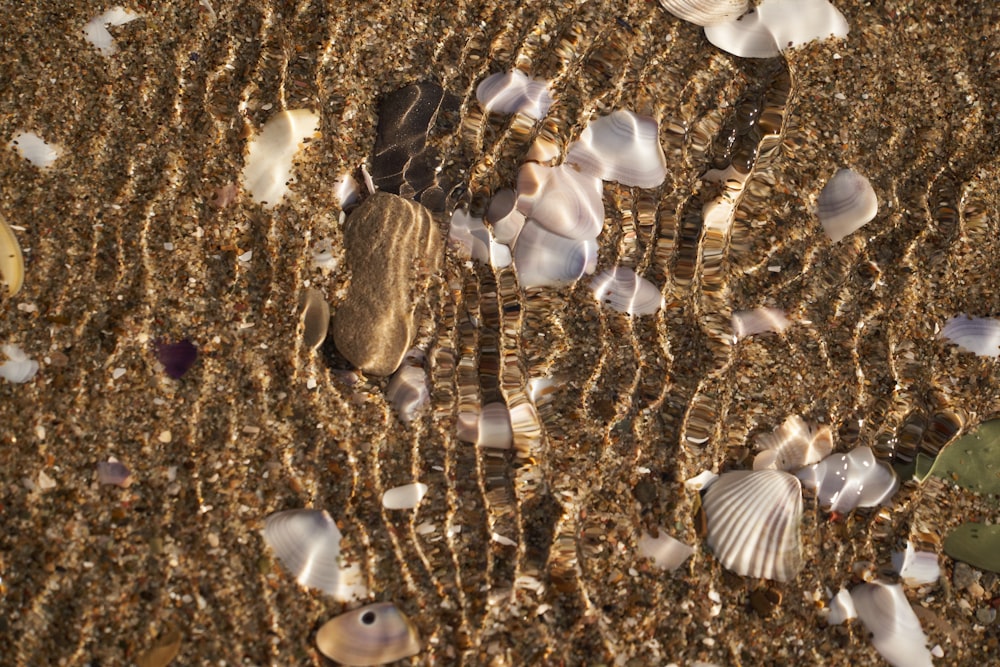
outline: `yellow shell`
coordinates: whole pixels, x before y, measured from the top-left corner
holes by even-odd
[[[316,644],[322,654],[338,663],[355,666],[377,665],[396,661],[417,654],[421,649],[421,644],[415,628],[407,617],[392,603],[375,603],[342,614],[325,623],[317,633]]]
[[[0,218],[0,277],[6,283],[9,296],[14,296],[22,287],[24,276],[24,264],[21,250],[13,231],[6,221]]]

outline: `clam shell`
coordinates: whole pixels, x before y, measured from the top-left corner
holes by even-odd
[[[828,426],[811,427],[800,416],[792,415],[770,433],[762,434],[756,438],[755,446],[762,451],[755,457],[753,464],[754,470],[773,469],[788,471],[795,471],[807,465],[819,462],[831,453],[833,446],[832,432]]]
[[[585,175],[566,165],[550,167],[529,161],[521,167],[518,175],[516,208],[525,216],[537,222],[551,232],[570,239],[595,239],[601,232],[604,222],[603,189],[600,179]]]
[[[323,293],[316,289],[308,288],[303,297],[302,321],[303,329],[303,344],[310,349],[315,350],[323,343],[327,336],[330,320],[330,307]]]
[[[495,73],[485,78],[477,87],[476,94],[478,101],[487,111],[504,114],[520,113],[536,120],[544,117],[553,103],[553,99],[548,88],[548,82],[543,79],[530,78],[518,69],[505,73]]]
[[[806,486],[814,490],[821,504],[834,512],[846,513],[858,507],[872,507],[888,501],[898,488],[899,481],[894,471],[886,465],[876,460],[871,448],[860,445],[847,454],[835,454],[801,470],[796,475]]]
[[[617,267],[601,272],[591,280],[592,291],[596,300],[607,305],[613,310],[631,315],[646,315],[654,313],[663,307],[664,301],[659,289],[649,281],[639,276],[629,267]]]
[[[617,110],[610,114],[591,121],[581,134],[578,140],[569,147],[566,158],[566,162],[577,166],[582,172],[604,180],[617,182],[629,186],[652,188],[659,186],[666,176],[666,160],[659,140],[658,125],[655,119],[624,110]]]
[[[0,377],[12,383],[19,384],[27,382],[34,378],[38,370],[39,366],[38,362],[30,359],[17,345],[9,344],[4,344],[1,349],[8,358],[8,360],[0,365]]]
[[[385,509],[395,510],[400,509],[412,509],[417,506],[428,490],[428,485],[419,482],[415,482],[386,490],[382,496],[382,504]]]
[[[726,52],[739,57],[748,58],[768,58],[780,56],[780,51],[773,35],[762,19],[758,11],[752,10],[736,19],[709,25],[704,28],[705,35],[709,42]]]
[[[460,440],[474,443],[478,446],[499,449],[509,449],[513,443],[513,432],[510,414],[506,405],[498,402],[484,404],[478,413],[463,412],[459,414],[457,429],[457,435]]]
[[[576,240],[570,239],[549,231],[536,221],[530,219],[519,234],[513,250],[513,261],[520,286],[524,288],[566,285],[595,270],[597,262],[597,243],[594,239]]]
[[[827,0],[763,0],[755,9],[734,20],[719,22],[705,27],[706,38],[714,45],[727,52],[740,57],[757,58],[768,58],[780,55],[781,51],[830,37],[847,37],[849,27],[843,15]]]
[[[4,219],[0,216],[0,277],[7,286],[8,296],[13,296],[19,292],[23,284],[24,276],[24,265],[23,256],[18,242],[13,230]]]
[[[391,379],[386,391],[386,397],[393,406],[401,420],[406,424],[410,424],[420,410],[429,400],[429,391],[426,372],[422,367],[404,364],[396,372]]]
[[[851,590],[851,595],[858,617],[871,634],[872,644],[885,660],[895,667],[932,667],[931,655],[926,646],[927,639],[921,628],[919,620],[910,605],[900,585],[890,585],[879,581],[860,585]]]
[[[504,244],[513,244],[525,223],[525,215],[516,208],[517,194],[513,189],[501,189],[491,199],[485,218],[491,224],[495,240]]]
[[[289,183],[294,180],[292,172],[293,159],[303,141],[312,136],[318,129],[320,120],[319,115],[306,108],[279,112],[267,120],[257,135],[249,142],[245,166],[242,174],[244,186],[254,201],[270,208],[281,202],[289,188]]]
[[[751,310],[733,312],[731,318],[734,336],[738,340],[750,336],[768,332],[782,333],[791,323],[786,317],[783,310],[766,307],[761,307]]]
[[[799,529],[802,510],[801,485],[795,477],[783,471],[763,470],[759,471],[736,471],[724,473],[706,490],[702,501],[708,524],[707,542],[723,566],[739,575],[783,581],[793,580],[803,566]]]
[[[972,317],[965,315],[959,315],[949,320],[938,336],[942,339],[947,340],[959,346],[963,350],[982,356],[996,358],[1000,355],[1000,320],[992,318]]]
[[[58,146],[48,143],[38,135],[32,132],[22,132],[15,134],[8,145],[14,149],[25,159],[35,166],[44,169],[52,164],[61,155],[61,150]]]
[[[706,26],[725,21],[735,19],[748,10],[748,0],[660,0],[661,6],[671,14],[685,21],[701,26]]]
[[[940,576],[940,568],[936,552],[916,551],[911,542],[907,541],[905,550],[901,552],[894,552],[892,558],[893,568],[907,586],[918,586],[936,583]]]
[[[859,229],[874,218],[878,210],[878,201],[876,193],[866,177],[850,169],[839,169],[823,188],[818,197],[816,212],[825,232],[834,243]]]
[[[323,655],[343,665],[368,666],[393,662],[418,654],[421,649],[421,642],[411,621],[392,603],[383,602],[364,606],[342,614],[325,623],[317,632],[316,641],[317,647]]]

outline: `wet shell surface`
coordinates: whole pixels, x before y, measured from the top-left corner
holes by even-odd
[[[270,208],[280,203],[289,189],[289,183],[294,180],[292,172],[293,160],[302,143],[316,132],[320,123],[319,115],[306,108],[279,112],[267,120],[257,135],[249,143],[245,166],[242,174],[244,186],[254,201]]]
[[[386,490],[383,494],[382,499],[382,504],[385,509],[395,510],[400,509],[412,509],[417,506],[428,490],[428,485],[419,482],[415,482]]]
[[[599,302],[605,304],[613,310],[631,315],[646,315],[654,313],[663,307],[664,301],[659,289],[651,282],[639,276],[629,267],[618,267],[601,272],[592,279],[591,286],[595,299]]]
[[[583,174],[567,165],[549,167],[528,161],[519,169],[517,187],[517,209],[525,216],[537,222],[549,231],[571,239],[596,239],[604,225],[603,187],[599,178]]]
[[[594,239],[574,240],[549,231],[536,221],[529,220],[520,233],[514,246],[513,261],[521,287],[526,288],[546,286],[560,286],[568,284],[595,270],[597,262],[597,244]]]
[[[802,511],[801,487],[797,478],[785,472],[774,470],[734,471],[722,474],[705,492],[702,502],[707,518],[707,542],[723,566],[740,575],[786,582],[794,579],[803,566],[800,538],[800,522]]]
[[[14,135],[10,142],[9,146],[17,151],[22,157],[35,166],[44,169],[51,165],[60,156],[61,150],[58,146],[47,142],[35,133],[22,131]]]
[[[791,323],[786,317],[784,311],[776,308],[761,307],[751,310],[733,312],[731,317],[734,336],[737,340],[750,336],[768,332],[782,333]]]
[[[407,424],[411,423],[423,406],[427,404],[430,397],[426,372],[422,367],[404,364],[396,372],[391,379],[386,391],[386,398],[390,402],[403,423]]]
[[[986,357],[997,358],[1000,354],[1000,320],[992,318],[974,317],[960,315],[949,320],[940,333],[939,337],[957,345],[962,350]]]
[[[711,43],[723,50],[739,57],[766,58],[778,56],[781,51],[830,37],[847,37],[849,27],[843,15],[827,0],[764,0],[755,9],[734,20],[721,22],[704,27],[706,36]]]
[[[83,31],[85,40],[97,48],[103,56],[111,56],[117,52],[117,46],[111,34],[107,28],[120,26],[137,19],[140,15],[120,6],[116,6],[93,18],[86,24]]]
[[[878,209],[878,198],[868,179],[851,169],[839,169],[827,183],[819,194],[816,212],[825,232],[833,242],[837,242],[862,227],[876,216]]]
[[[875,582],[860,585],[851,590],[851,595],[857,615],[871,635],[872,644],[885,660],[895,667],[932,667],[931,653],[926,646],[927,639],[913,610],[900,585]]]
[[[477,99],[487,111],[504,114],[520,113],[536,120],[544,117],[553,103],[552,97],[548,87],[548,82],[543,79],[530,78],[520,70],[516,69],[506,73],[495,73],[485,78],[478,86],[476,92]]]
[[[858,507],[872,507],[888,501],[899,487],[899,481],[894,471],[886,465],[876,460],[871,448],[860,445],[847,454],[835,454],[801,470],[797,475],[804,485],[814,490],[821,504],[834,512],[846,513]]]
[[[661,6],[671,14],[683,20],[700,26],[704,26],[735,19],[747,11],[748,7],[748,0],[660,0]]]
[[[510,413],[506,405],[500,402],[493,402],[483,405],[478,413],[464,412],[459,414],[457,428],[457,435],[459,439],[468,442],[474,443],[478,446],[499,449],[509,449],[513,443],[513,433]]]
[[[857,613],[850,593],[847,589],[841,588],[835,596],[831,599],[829,607],[829,613],[827,617],[827,622],[831,625],[837,625],[849,620],[857,617]]]
[[[907,541],[905,550],[901,552],[894,552],[892,558],[893,568],[907,586],[920,586],[937,582],[940,576],[940,569],[936,552],[916,551],[911,542]]]
[[[512,244],[525,224],[525,215],[516,208],[517,194],[513,189],[501,189],[494,195],[486,212],[486,219],[492,227],[494,239],[499,243]]]
[[[833,447],[832,432],[828,426],[811,427],[800,416],[792,415],[770,433],[760,434],[755,441],[756,447],[762,451],[754,458],[753,470],[774,469],[790,472],[796,471],[807,465],[819,462],[829,455]]]
[[[341,614],[322,625],[316,635],[316,646],[323,655],[343,665],[360,666],[371,666],[394,662],[418,654],[421,649],[420,639],[411,621],[392,603],[384,602],[369,605]]]
[[[565,162],[577,166],[581,172],[604,180],[617,182],[629,186],[652,188],[659,186],[666,176],[666,161],[659,139],[658,125],[655,119],[624,110],[617,110],[611,114],[591,121],[583,131],[578,140],[569,147]]]
[[[0,216],[0,277],[7,286],[8,296],[13,296],[18,293],[23,285],[24,277],[24,263],[21,249],[13,230],[4,219]]]
[[[488,263],[490,258],[490,250],[491,236],[482,219],[471,215],[466,210],[456,209],[453,214],[449,228],[449,240],[453,246],[457,248],[459,256],[465,259],[472,259],[484,263]]]

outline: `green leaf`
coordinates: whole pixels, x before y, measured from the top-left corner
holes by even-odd
[[[928,457],[918,455],[916,463],[916,477],[922,481],[929,474],[951,481],[966,489],[983,494],[1000,494],[1000,419],[995,419],[984,423],[977,429],[942,449],[931,465]]]
[[[965,562],[979,569],[1000,573],[1000,525],[993,525],[969,522],[961,524],[946,537],[943,545],[945,553],[954,559]]]

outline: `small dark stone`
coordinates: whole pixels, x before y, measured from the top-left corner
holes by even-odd
[[[175,379],[181,378],[194,364],[197,359],[198,353],[196,347],[188,338],[176,343],[169,343],[161,342],[157,344],[157,356],[159,361],[163,365],[168,376]]]

